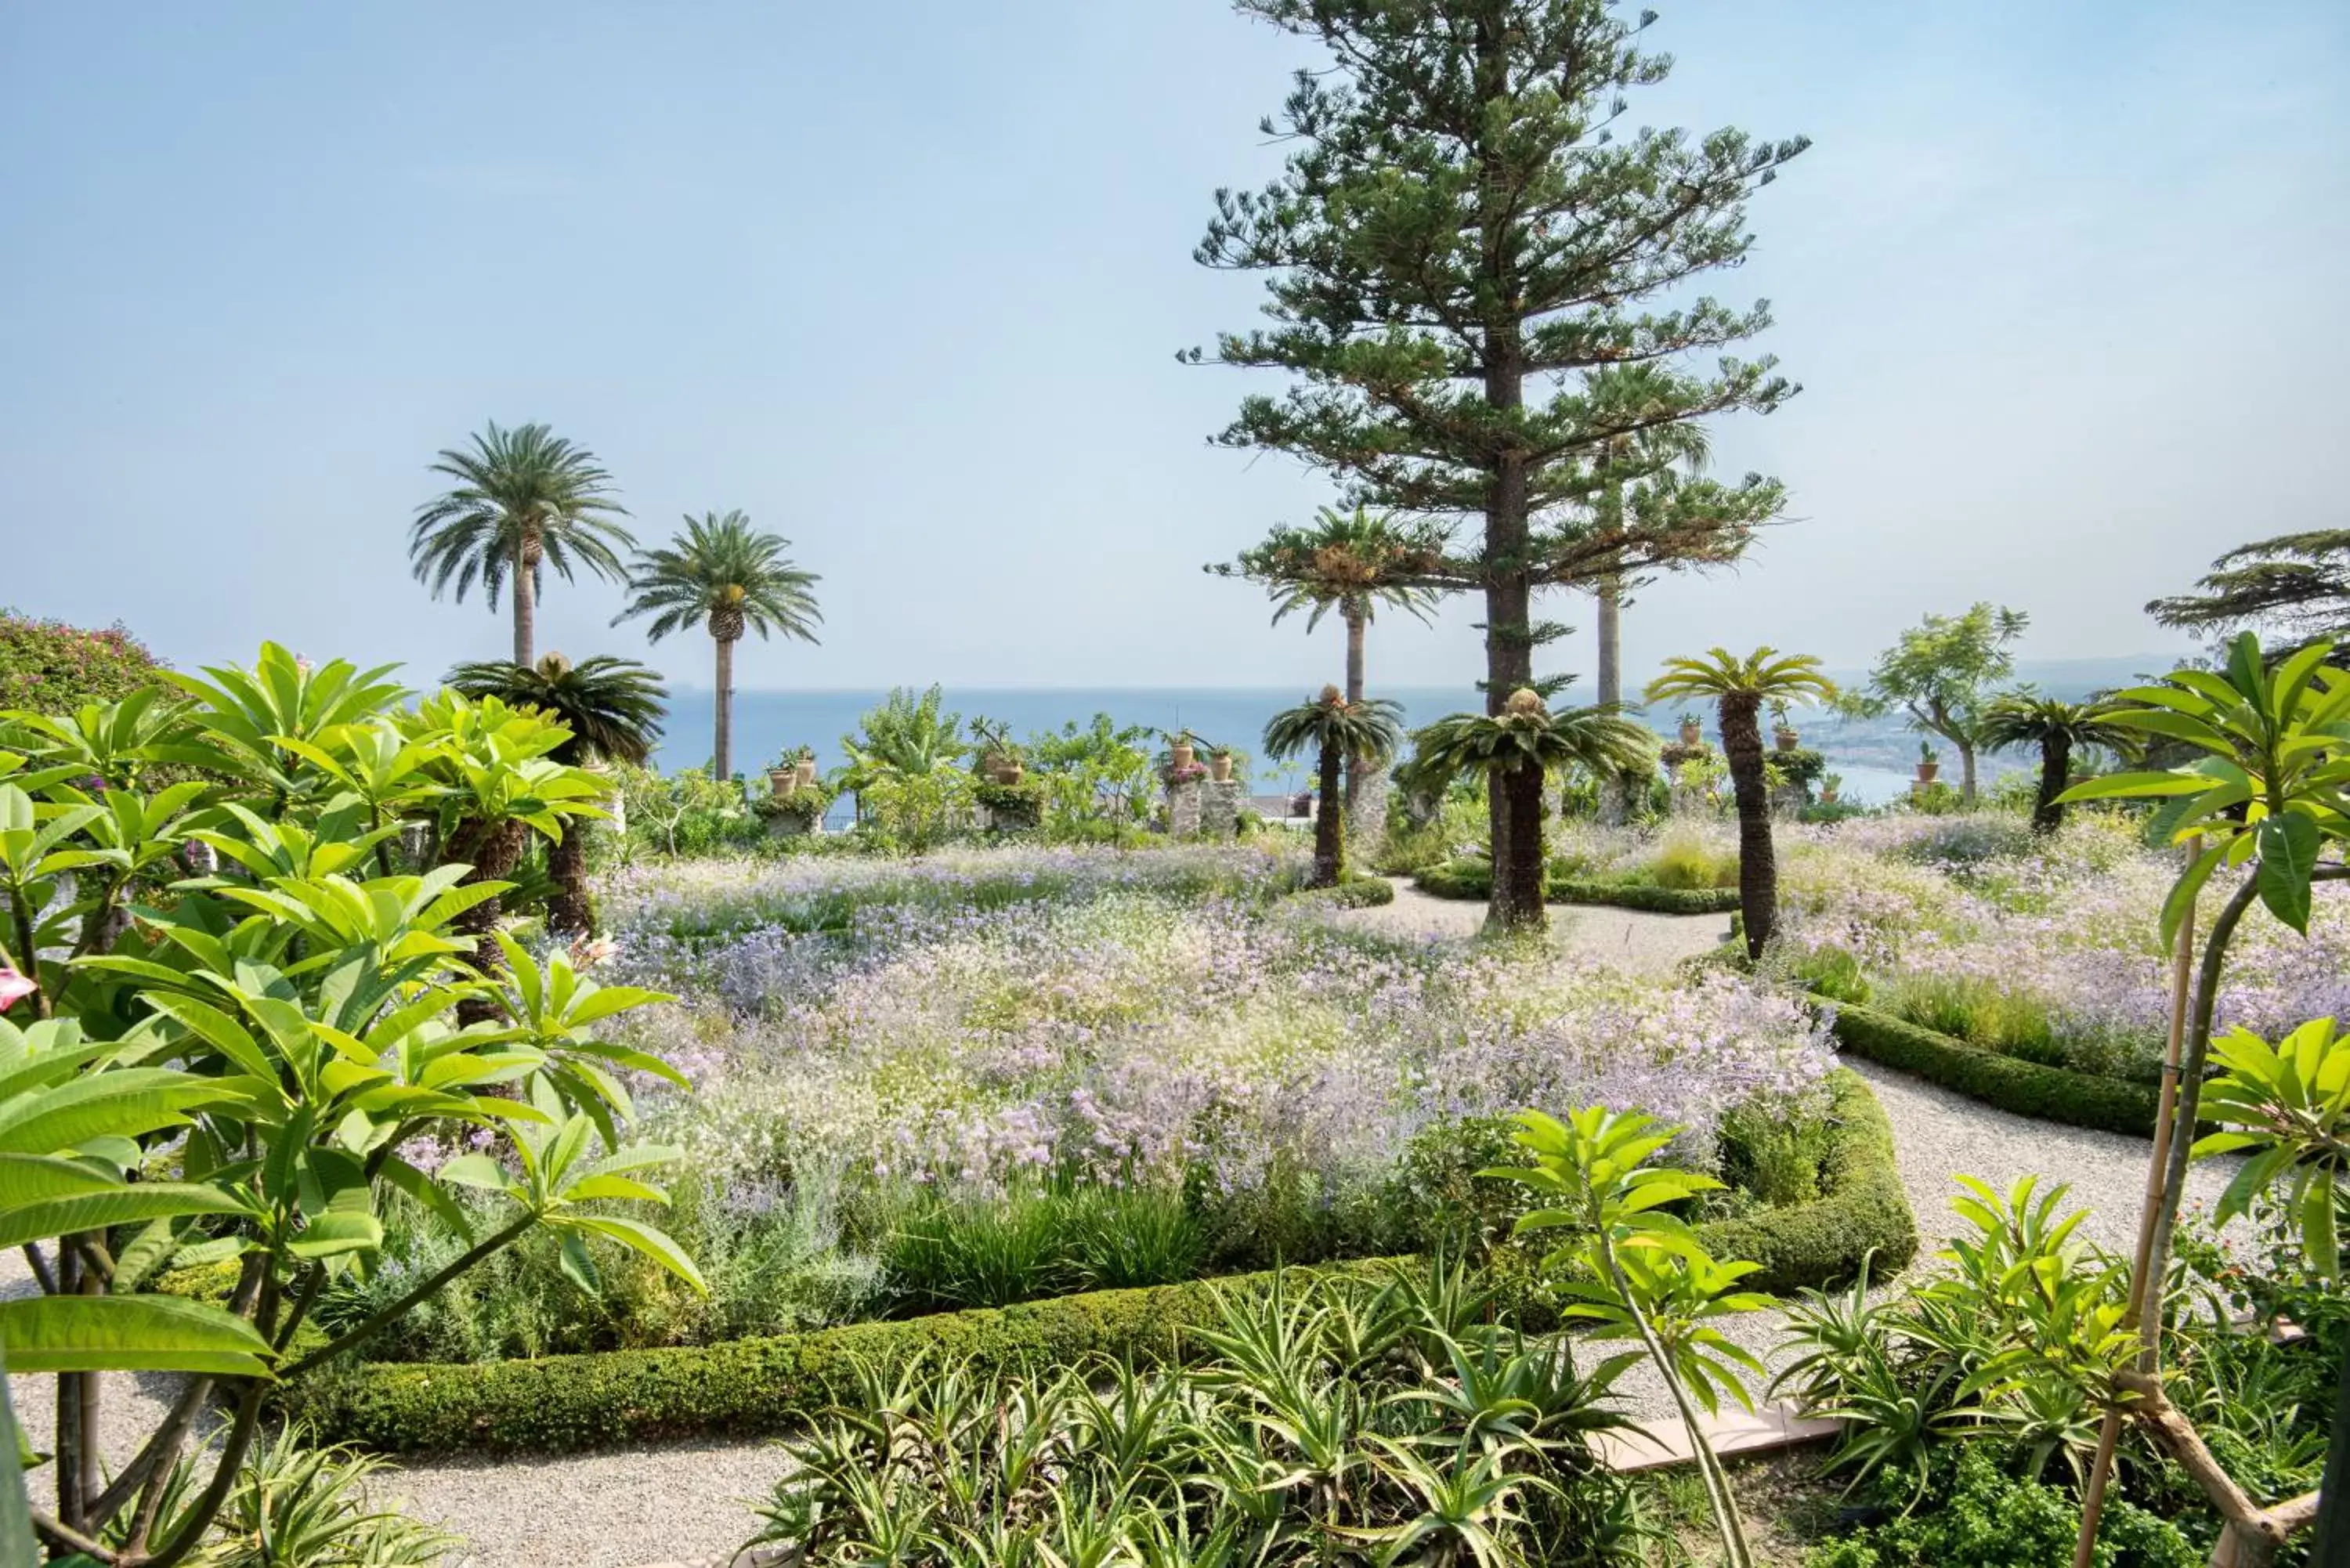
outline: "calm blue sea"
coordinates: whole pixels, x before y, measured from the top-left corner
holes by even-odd
[[[1312,695],[1287,688],[1095,688],[947,689],[944,705],[964,717],[1003,722],[1016,736],[1089,720],[1097,712],[1107,712],[1116,723],[1170,731],[1188,728],[1208,742],[1228,744],[1253,755],[1260,752],[1263,728],[1273,714]],[[738,691],[734,704],[734,766],[753,776],[788,749],[810,745],[826,771],[846,760],[840,737],[858,732],[859,717],[887,696],[881,690],[827,691]],[[712,692],[676,690],[658,762],[667,770],[706,763],[711,754]],[[1845,780],[1845,797],[1866,803],[1882,802],[1907,788],[1908,774],[1856,758],[1844,763],[1830,734],[1814,736]],[[1388,688],[1378,693],[1401,704],[1409,726],[1481,705],[1480,694],[1465,688]],[[1302,765],[1279,766],[1258,760],[1251,778],[1254,793],[1282,793],[1305,787],[1308,771]],[[1661,727],[1671,717],[1651,716]]]

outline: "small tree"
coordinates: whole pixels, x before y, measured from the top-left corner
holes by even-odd
[[[2112,722],[2108,706],[2099,702],[2075,702],[2023,692],[2003,694],[1986,707],[1977,733],[1984,748],[1993,751],[2030,745],[2039,748],[2041,764],[2032,819],[2033,832],[2045,836],[2061,829],[2065,809],[2059,798],[2069,784],[2072,757],[2074,751],[2096,746],[2128,755],[2135,751],[2138,732]]]
[[[1753,140],[1740,131],[1614,133],[1628,91],[1661,81],[1670,67],[1605,0],[1461,0],[1441,6],[1382,0],[1240,0],[1241,11],[1317,44],[1333,68],[1299,71],[1292,95],[1263,129],[1294,147],[1284,174],[1261,193],[1224,192],[1196,256],[1203,265],[1269,273],[1268,329],[1221,337],[1212,358],[1228,366],[1283,369],[1296,379],[1286,397],[1250,396],[1221,443],[1286,452],[1341,480],[1347,502],[1475,524],[1423,583],[1482,597],[1488,714],[1522,689],[1556,690],[1534,675],[1534,650],[1567,629],[1536,619],[1537,595],[1689,560],[1730,560],[1783,507],[1781,487],[1755,474],[1732,486],[1699,480],[1645,493],[1636,482],[1674,460],[1638,449],[1601,459],[1610,442],[1733,410],[1769,412],[1795,391],[1767,358],[1734,359],[1722,352],[1768,327],[1767,306],[1740,310],[1694,295],[1706,275],[1740,265],[1749,250],[1745,200],[1807,144]],[[1505,892],[1540,885],[1540,790],[1492,793],[1495,921],[1541,921],[1543,910]],[[1627,486],[1622,515],[1603,521],[1592,503],[1609,483]]]
[[[693,625],[706,626],[716,651],[712,774],[722,781],[733,778],[731,742],[733,648],[749,629],[765,639],[775,632],[813,643],[822,618],[812,591],[819,576],[797,568],[785,554],[790,541],[756,531],[740,510],[686,519],[686,529],[667,546],[638,555],[629,571],[630,601],[612,624],[640,615],[654,617],[647,633],[653,642]]]
[[[1279,712],[1267,723],[1263,739],[1267,757],[1284,761],[1312,753],[1317,756],[1319,786],[1312,887],[1336,887],[1344,877],[1345,816],[1343,770],[1350,759],[1382,764],[1392,756],[1401,737],[1399,705],[1384,700],[1351,701],[1334,685],[1325,687],[1319,698]]]
[[[1675,659],[1647,690],[1648,701],[1704,696],[1716,701],[1724,758],[1731,773],[1740,825],[1740,888],[1742,921],[1749,957],[1760,958],[1775,928],[1776,875],[1760,713],[1766,700],[1833,700],[1836,689],[1818,670],[1818,659],[1808,656],[1782,656],[1767,646],[1742,659],[1717,647],[1703,659]]]
[[[545,424],[503,429],[492,421],[468,450],[443,450],[431,470],[456,482],[452,488],[421,508],[411,528],[410,549],[414,574],[437,597],[452,586],[458,602],[478,580],[494,612],[503,588],[512,581],[513,662],[527,666],[535,660],[536,608],[545,568],[551,566],[568,582],[576,563],[612,581],[625,578],[617,551],[631,546],[634,539],[616,519],[628,515],[612,497],[611,478],[588,451],[555,436]]]
[[[1344,698],[1350,704],[1365,701],[1365,632],[1380,607],[1401,608],[1425,621],[1437,596],[1421,582],[1441,559],[1445,542],[1440,528],[1405,524],[1359,506],[1349,514],[1325,506],[1312,528],[1281,527],[1233,562],[1214,564],[1205,569],[1217,576],[1243,577],[1263,586],[1274,602],[1274,624],[1295,610],[1305,609],[1309,632],[1336,609],[1347,633]],[[1360,795],[1358,768],[1349,763],[1347,791],[1347,809],[1355,809]]]
[[[569,732],[569,740],[548,753],[553,761],[569,766],[608,762],[642,767],[660,739],[666,693],[652,672],[635,661],[598,655],[576,664],[553,651],[527,668],[506,662],[468,663],[452,670],[447,684],[472,698],[496,697],[514,706],[535,709]],[[574,822],[547,846],[548,873],[557,890],[548,908],[547,923],[552,930],[583,935],[596,929],[595,912],[587,884],[586,819]]]
[[[1985,743],[1981,726],[1994,687],[2013,673],[2013,658],[2009,647],[2025,629],[2029,618],[2022,612],[1996,607],[1984,600],[1956,618],[1929,614],[1881,656],[1870,675],[1866,690],[1845,699],[1846,710],[1866,716],[1879,716],[1897,708],[1907,714],[1910,727],[1942,737],[1957,749],[1961,763],[1960,801],[1970,807],[1977,801],[1977,754]]]
[[[1439,793],[1464,772],[1485,775],[1491,794],[1510,793],[1533,801],[1531,875],[1523,858],[1495,855],[1492,924],[1500,929],[1540,929],[1545,922],[1546,863],[1542,851],[1542,815],[1539,807],[1544,780],[1551,772],[1580,764],[1596,773],[1627,774],[1654,769],[1656,739],[1645,727],[1604,708],[1578,708],[1552,712],[1534,691],[1523,689],[1512,694],[1498,715],[1456,714],[1439,721],[1416,734],[1415,786]]]

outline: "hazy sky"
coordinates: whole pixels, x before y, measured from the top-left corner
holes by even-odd
[[[823,576],[824,646],[745,644],[742,685],[1246,684],[1319,680],[1336,658],[1336,629],[1269,628],[1254,591],[1199,572],[1329,493],[1291,461],[1208,447],[1252,378],[1175,365],[1174,350],[1254,321],[1261,284],[1190,260],[1217,185],[1259,183],[1276,165],[1256,132],[1302,49],[1211,0],[900,0],[896,5],[239,4],[0,5],[0,602],[88,623],[121,619],[178,663],[243,656],[261,639],[417,666],[503,654],[509,634],[478,602],[433,604],[408,576],[403,541],[432,455],[490,420],[546,421],[601,456],[648,536],[703,508],[743,507]],[[1774,642],[1853,666],[1921,612],[1989,597],[2031,611],[2033,657],[2134,653],[2174,646],[2138,608],[2241,539],[2344,521],[2331,480],[2350,328],[2350,5],[2307,0],[2233,8],[2159,1],[1924,5],[1818,0],[1659,0],[1676,76],[1634,101],[1634,121],[1812,136],[1816,145],[1752,204],[1756,256],[1715,291],[1775,305],[1768,348],[1806,390],[1776,416],[1717,428],[1718,469],[1776,472],[1794,514],[1735,576],[1659,585],[1626,618],[1629,667],[1709,643]],[[644,655],[685,683],[708,683],[708,641],[607,629],[618,589],[552,583],[541,647]],[[1425,630],[1406,620],[1374,632],[1373,683],[1467,682],[1479,668],[1470,607]],[[1585,634],[1550,659],[1587,669]]]

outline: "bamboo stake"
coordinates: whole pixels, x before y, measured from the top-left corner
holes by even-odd
[[[2158,1364],[2162,1323],[2158,1299],[2159,1282],[2148,1281],[2154,1241],[2165,1193],[2167,1170],[2178,1097],[2189,990],[2193,971],[2195,907],[2191,902],[2182,918],[2175,943],[2168,1028],[2154,1137],[2135,1251],[2126,1324],[2137,1328],[2142,1338],[2137,1370],[2150,1376]],[[2084,1495],[2084,1513],[2073,1568],[2093,1568],[2095,1542],[2123,1418],[2117,1403],[2106,1411],[2092,1469]],[[2202,848],[2199,836],[2187,846],[2187,861],[2191,866]],[[2145,1310],[2152,1295],[2156,1311]]]

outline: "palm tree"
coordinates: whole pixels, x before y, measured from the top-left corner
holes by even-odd
[[[712,775],[722,780],[732,778],[731,718],[733,647],[750,628],[764,639],[775,631],[813,643],[822,618],[812,590],[819,576],[795,567],[785,554],[789,540],[755,531],[744,512],[733,511],[686,518],[686,529],[665,548],[639,553],[629,577],[632,598],[613,625],[640,614],[654,616],[648,636],[654,641],[695,624],[705,624],[715,645],[716,688]]]
[[[1313,752],[1318,753],[1319,789],[1312,887],[1334,887],[1345,877],[1342,770],[1350,759],[1381,764],[1393,755],[1401,736],[1399,706],[1386,700],[1351,701],[1335,685],[1328,685],[1317,698],[1275,714],[1263,732],[1263,742],[1268,758],[1282,762]]]
[[[450,670],[446,684],[470,698],[495,697],[512,706],[536,708],[570,730],[570,739],[550,754],[554,761],[574,766],[606,761],[642,766],[660,737],[666,693],[654,672],[634,660],[598,655],[575,665],[557,651],[548,653],[533,665],[492,660],[462,664]],[[547,846],[548,873],[557,890],[546,911],[551,930],[588,933],[595,929],[595,912],[586,883],[585,820],[574,822]]]
[[[542,423],[504,430],[493,421],[467,450],[443,450],[431,471],[457,481],[454,487],[421,508],[411,527],[410,550],[413,573],[437,597],[452,585],[459,603],[477,579],[494,612],[509,577],[513,584],[514,664],[527,666],[534,660],[536,608],[545,567],[551,566],[568,582],[576,563],[611,581],[626,576],[617,551],[633,546],[633,537],[615,519],[628,514],[612,498],[610,477],[588,451],[556,437]]]
[[[1979,733],[1981,744],[1993,751],[2036,744],[2041,753],[2041,770],[2031,822],[2035,834],[2053,834],[2062,826],[2065,810],[2057,798],[2068,785],[2072,753],[2075,748],[2103,747],[2129,755],[2136,748],[2140,733],[2110,721],[2114,709],[2103,701],[2075,702],[2019,691],[1998,696],[1985,710]]]
[[[1207,566],[1211,575],[1241,577],[1263,585],[1274,604],[1274,624],[1296,610],[1306,610],[1309,633],[1334,609],[1347,630],[1344,701],[1356,704],[1365,701],[1365,632],[1381,607],[1404,609],[1425,622],[1439,597],[1422,582],[1441,559],[1442,530],[1430,525],[1410,525],[1359,507],[1349,514],[1324,506],[1312,528],[1280,527],[1234,561]],[[1349,759],[1346,798],[1351,810],[1359,794],[1359,759]]]
[[[1655,766],[1655,736],[1607,704],[1551,712],[1535,691],[1522,689],[1511,694],[1497,715],[1461,713],[1445,717],[1418,732],[1414,773],[1437,790],[1464,772],[1485,774],[1492,789],[1518,794],[1537,830],[1521,844],[1515,835],[1496,854],[1488,923],[1498,929],[1539,928],[1544,923],[1545,861],[1540,833],[1540,801],[1544,777],[1553,771],[1578,763],[1600,774],[1630,774]]]
[[[1760,715],[1765,701],[1833,701],[1836,691],[1811,656],[1782,656],[1767,645],[1741,659],[1716,646],[1701,659],[1673,659],[1646,690],[1646,700],[1707,698],[1716,701],[1724,756],[1731,776],[1740,825],[1740,885],[1742,911],[1749,956],[1759,958],[1775,926],[1776,877]]]

